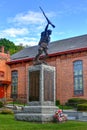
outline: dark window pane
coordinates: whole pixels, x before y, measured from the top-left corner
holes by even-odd
[[[16,71],[12,71],[11,73],[12,81],[12,94],[17,94],[18,84],[18,71],[14,70]]]
[[[82,61],[75,61],[74,64],[74,93],[75,95],[79,95],[83,94],[83,70]]]

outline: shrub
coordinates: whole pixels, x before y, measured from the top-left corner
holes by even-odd
[[[79,111],[87,111],[87,103],[82,103],[84,104],[78,104],[77,109]]]
[[[3,109],[0,113],[3,114],[13,114],[13,111],[10,109]]]
[[[72,107],[77,107],[78,103],[79,104],[87,103],[87,100],[86,99],[78,98],[72,98],[68,100],[67,105],[74,106]]]
[[[0,100],[0,107],[1,109],[4,105]]]
[[[56,106],[60,105],[60,101],[58,100],[56,100]]]

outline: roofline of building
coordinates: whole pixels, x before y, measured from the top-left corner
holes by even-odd
[[[79,49],[69,50],[61,52],[60,52],[49,54],[49,57],[60,56],[60,55],[69,54],[80,52],[87,51],[87,48],[77,48]],[[6,63],[9,65],[25,62],[31,61],[35,58],[34,57],[23,59],[13,60]]]

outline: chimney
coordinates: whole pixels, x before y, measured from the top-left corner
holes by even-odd
[[[0,46],[0,52],[4,53],[4,46]]]

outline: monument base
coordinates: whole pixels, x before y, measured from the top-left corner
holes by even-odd
[[[53,122],[54,118],[53,118],[56,110],[57,112],[58,108],[59,107],[53,106],[25,106],[21,112],[16,112],[15,115],[15,119],[18,120],[32,122],[39,122],[43,123],[48,122]]]
[[[26,106],[22,108],[24,109],[19,112],[16,111],[15,115],[15,119],[18,120],[33,122],[51,122],[53,121],[53,117],[55,113],[58,109],[59,108],[55,106],[55,93],[56,89],[55,84],[55,67],[42,64],[41,65],[37,65],[29,67],[29,77],[28,84],[29,88],[28,93],[28,102],[29,106]]]

